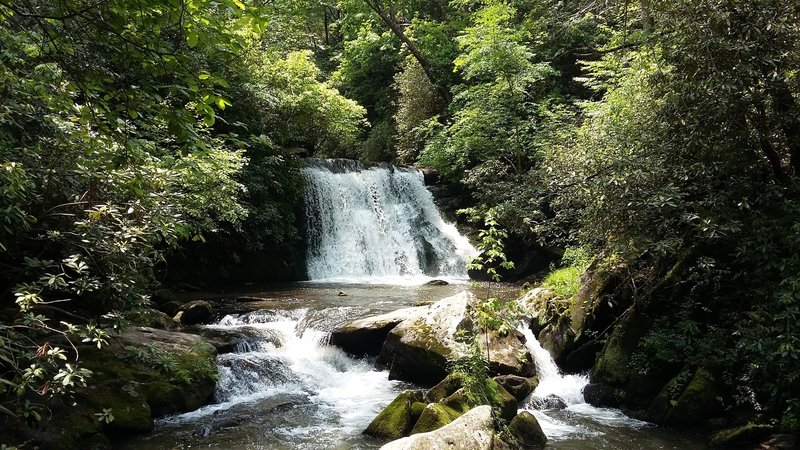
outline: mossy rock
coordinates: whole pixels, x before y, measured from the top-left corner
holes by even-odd
[[[500,417],[506,421],[510,421],[517,415],[518,407],[518,403],[515,397],[513,396],[498,383],[492,379],[488,379],[487,381],[489,389],[494,395],[495,404],[491,405],[498,410],[500,414]]]
[[[501,438],[510,448],[524,450],[541,450],[545,448],[547,443],[547,438],[535,416],[527,411],[522,411],[511,420],[507,428],[501,434]]]
[[[774,432],[774,427],[764,424],[748,424],[743,426],[728,429],[720,431],[714,434],[710,440],[709,446],[714,447],[720,447],[724,448],[743,444],[757,442],[767,437]]]
[[[146,397],[141,391],[141,385],[134,382],[125,383],[115,382],[94,385],[80,393],[84,404],[96,413],[100,413],[106,409],[110,409],[114,418],[112,422],[103,425],[103,429],[116,435],[127,435],[148,432],[152,430],[154,425],[151,410]]]
[[[426,392],[425,397],[426,401],[430,403],[441,401],[454,393],[458,390],[463,387],[463,382],[460,376],[450,374],[437,384]]]
[[[467,397],[464,392],[463,387],[439,402],[458,412],[461,414],[465,413],[471,409],[470,403]]]
[[[110,448],[112,444],[101,434],[102,426],[94,417],[87,414],[79,414],[75,413],[62,416],[55,419],[52,427],[58,433],[58,440],[44,446],[56,449],[83,449]]]
[[[719,410],[720,405],[717,398],[718,394],[716,380],[713,374],[706,369],[701,367],[696,372],[686,388],[677,400],[668,417],[665,423],[695,426],[702,425]]]
[[[187,400],[181,388],[173,384],[162,382],[148,383],[142,386],[142,391],[145,396],[150,407],[153,417],[159,417],[187,410]]]
[[[419,410],[419,407],[413,405],[423,401],[423,392],[419,390],[406,390],[400,394],[382,411],[373,420],[364,431],[363,433],[375,437],[394,440],[401,438],[409,433],[415,424],[415,418],[414,410]]]
[[[411,431],[411,434],[430,432],[450,423],[463,414],[441,403],[430,403],[425,408]]]

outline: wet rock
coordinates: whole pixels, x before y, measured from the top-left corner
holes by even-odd
[[[181,306],[181,311],[175,316],[175,320],[179,321],[182,325],[193,325],[210,323],[213,309],[211,304],[209,302],[202,300],[197,300],[195,301],[189,302]]]
[[[447,281],[436,279],[429,281],[425,283],[425,285],[432,286],[439,286],[450,285]]]
[[[522,411],[513,418],[506,429],[501,435],[501,439],[512,449],[529,450],[541,450],[545,448],[547,443],[547,438],[542,429],[537,419],[529,411]]]
[[[390,379],[397,379],[426,384],[434,384],[444,379],[448,372],[448,359],[466,353],[466,344],[456,341],[456,334],[462,330],[469,330],[473,327],[468,308],[470,301],[474,301],[474,296],[466,291],[454,296],[441,300],[426,308],[424,312],[400,323],[389,332],[380,354],[379,364],[389,367]]]
[[[535,388],[531,380],[527,378],[515,375],[502,375],[500,376],[494,377],[494,380],[518,401],[523,401]]]
[[[494,425],[490,406],[478,406],[452,422],[434,431],[412,435],[408,437],[393,441],[383,446],[380,450],[491,450],[497,437],[493,427]]]
[[[778,434],[761,443],[759,447],[756,447],[760,450],[795,450],[800,448],[800,433],[794,433],[792,434]]]
[[[756,443],[769,436],[774,431],[774,427],[764,424],[749,424],[742,426],[723,430],[716,433],[710,438],[709,447],[725,448],[750,443]]]
[[[368,426],[362,433],[379,438],[392,439],[398,439],[408,434],[412,429],[418,418],[414,416],[413,411],[419,409],[413,407],[415,403],[421,402],[423,397],[423,392],[418,390],[407,390],[396,397]]]
[[[157,309],[171,317],[174,317],[180,310],[180,303],[176,301],[168,301],[158,306]]]
[[[425,408],[411,431],[411,434],[426,433],[440,428],[452,422],[464,413],[441,403],[430,403]]]
[[[591,383],[584,387],[583,394],[586,401],[588,403],[595,406],[608,407],[619,407],[622,403],[625,393],[620,389],[618,389],[603,383]]]
[[[381,351],[387,336],[392,329],[402,322],[416,316],[426,309],[425,307],[411,307],[380,315],[357,320],[338,328],[332,332],[329,343],[338,347],[351,354],[358,356],[366,355],[377,356]]]
[[[563,399],[555,395],[551,395],[544,397],[534,397],[530,399],[530,406],[537,410],[558,410],[566,408],[567,406]]]
[[[342,297],[348,296],[349,295],[342,291],[339,291],[337,295],[337,296]]]

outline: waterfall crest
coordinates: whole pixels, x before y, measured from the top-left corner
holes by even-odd
[[[387,164],[366,168],[358,161],[308,159],[303,172],[308,184],[305,206],[305,226],[307,241],[307,266],[310,280],[365,281],[390,278],[423,279],[433,277],[466,279],[466,259],[477,253],[464,236],[459,234],[454,225],[445,222],[440,215],[429,192],[424,185],[422,174],[417,170],[392,166]]]

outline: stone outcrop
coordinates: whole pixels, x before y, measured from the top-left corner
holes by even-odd
[[[330,343],[353,355],[360,356],[366,355],[375,356],[379,354],[389,332],[400,323],[421,314],[425,307],[414,307],[397,310],[388,313],[356,320],[345,325],[331,332]]]
[[[429,306],[422,308],[392,328],[387,335],[379,356],[379,364],[389,368],[390,378],[426,384],[436,384],[448,374],[448,361],[466,355],[470,346],[463,340],[462,334],[479,333],[478,329],[473,322],[471,312],[478,300],[467,291],[436,302]],[[489,332],[489,357],[490,371],[497,374],[514,374],[524,376],[532,376],[535,372],[532,358],[524,344],[522,336],[516,332],[504,334]],[[484,339],[479,339],[478,343],[485,352]]]

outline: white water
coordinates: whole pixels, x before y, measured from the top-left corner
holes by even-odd
[[[237,344],[236,352],[219,355],[217,360],[220,375],[215,394],[216,403],[192,412],[160,420],[159,426],[174,426],[189,423],[197,423],[199,419],[214,417],[244,406],[258,410],[258,404],[285,405],[310,411],[310,417],[304,418],[302,423],[273,430],[290,441],[306,436],[324,442],[328,440],[334,442],[348,435],[358,435],[382,408],[398,394],[400,386],[398,382],[388,380],[388,372],[375,370],[372,361],[353,359],[338,348],[327,345],[327,332],[306,325],[325,321],[325,312],[320,320],[305,309],[278,312],[258,311],[241,315],[226,315],[218,324],[207,327],[212,329],[237,332],[244,336]]]
[[[526,340],[526,346],[533,356],[539,379],[539,384],[532,394],[523,403],[521,409],[532,412],[539,422],[543,430],[550,440],[558,440],[579,437],[584,438],[588,436],[603,434],[593,425],[600,424],[604,427],[642,428],[649,424],[625,416],[622,412],[614,409],[595,407],[585,402],[583,390],[589,382],[588,375],[562,374],[547,350],[543,348],[531,331],[527,326],[521,326],[517,329],[523,334]],[[549,402],[542,408],[542,399],[559,398],[564,403],[559,407],[553,407],[553,401]],[[582,420],[576,421],[576,416]]]
[[[310,279],[340,282],[398,284],[421,284],[435,277],[447,280],[466,280],[466,259],[475,255],[476,251],[464,236],[460,235],[453,224],[446,223],[440,215],[419,171],[387,165],[365,168],[358,162],[346,160],[308,160],[307,167],[303,169],[308,185],[305,210],[306,218],[307,266]]]

